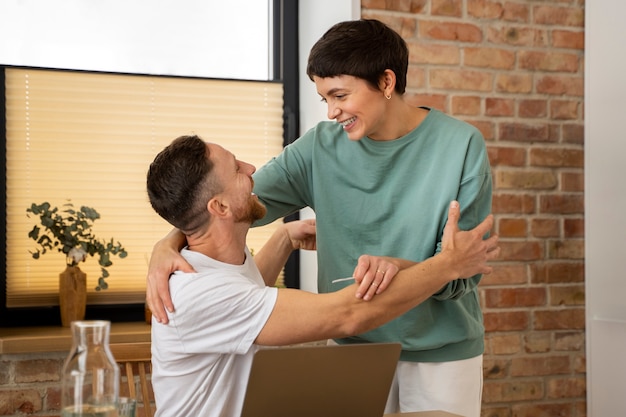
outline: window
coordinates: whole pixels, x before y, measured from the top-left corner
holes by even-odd
[[[145,173],[155,154],[177,136],[196,133],[205,140],[221,144],[233,152],[238,158],[259,166],[281,151],[283,142],[282,83],[213,80],[209,79],[128,75],[53,70],[6,68],[5,72],[7,189],[6,210],[6,306],[10,308],[56,305],[58,301],[58,275],[64,268],[63,253],[50,252],[35,261],[28,251],[35,249],[35,242],[27,237],[36,220],[26,218],[26,209],[32,203],[50,202],[54,206],[60,206],[69,200],[76,206],[86,205],[95,208],[102,216],[94,225],[96,237],[107,238],[113,237],[124,245],[129,255],[123,259],[114,258],[106,291],[94,291],[99,270],[96,259],[90,258],[79,266],[88,274],[88,304],[144,303],[145,295],[145,278],[152,244],[172,228],[150,208],[145,189]],[[251,230],[248,243],[251,248],[259,250],[276,224]]]
[[[168,17],[168,30],[162,33],[167,37],[167,42],[156,41],[157,37],[151,36],[162,32],[162,25],[155,22],[145,24],[152,28],[137,32],[137,20],[130,18],[126,21],[120,21],[113,32],[94,30],[100,23],[120,16],[119,7],[129,16],[143,12],[132,7],[126,2],[112,2],[101,7],[84,6],[78,1],[80,21],[85,22],[85,27],[79,31],[73,31],[58,33],[52,37],[20,38],[18,43],[14,35],[16,31],[11,29],[12,25],[19,27],[23,26],[21,22],[26,19],[42,29],[37,33],[46,33],[45,27],[50,22],[49,15],[58,11],[57,9],[45,10],[29,1],[18,5],[9,6],[13,20],[5,30],[0,30],[3,34],[2,39],[12,45],[19,45],[25,53],[13,54],[16,50],[11,47],[0,54],[0,60],[10,70],[32,70],[52,67],[56,69],[49,71],[59,77],[71,77],[67,82],[61,82],[64,88],[77,89],[75,76],[96,76],[115,79],[115,83],[119,83],[117,94],[126,94],[125,106],[137,106],[136,100],[141,96],[145,98],[146,91],[136,92],[124,91],[124,85],[141,84],[145,91],[144,79],[151,78],[143,74],[156,72],[162,74],[177,75],[171,76],[153,77],[156,84],[163,82],[167,84],[178,82],[195,84],[212,83],[216,86],[230,81],[220,81],[214,78],[222,76],[212,73],[211,65],[201,65],[200,73],[186,71],[186,65],[192,65],[188,68],[199,68],[193,61],[210,59],[212,65],[218,64],[215,68],[226,72],[226,77],[237,77],[233,71],[225,69],[237,65],[232,62],[235,57],[223,57],[221,52],[211,52],[216,44],[223,46],[230,43],[216,42],[217,37],[202,29],[205,25],[190,25],[190,20],[215,19],[232,12],[226,9],[213,10],[213,5],[208,6],[201,2],[194,2],[177,9],[180,19],[171,19],[170,9],[165,13],[160,9],[153,11],[155,18]],[[265,126],[267,134],[281,125],[283,134],[282,145],[295,140],[299,131],[298,127],[299,111],[298,103],[297,60],[297,27],[298,11],[297,2],[284,2],[280,0],[268,0],[265,6],[259,6],[254,0],[251,7],[246,7],[245,19],[255,19],[259,22],[253,22],[254,27],[265,25],[269,33],[260,33],[255,45],[262,39],[269,44],[269,60],[264,62],[254,59],[253,64],[265,66],[265,70],[257,69],[259,77],[253,76],[249,79],[262,80],[280,80],[281,84],[276,81],[265,82],[261,81],[241,81],[246,89],[263,84],[265,88],[269,88],[265,100],[276,104],[270,96],[274,94],[276,89],[284,91],[282,113],[282,120],[273,119],[272,126]],[[38,159],[35,164],[51,177],[53,183],[60,184],[63,191],[71,191],[71,197],[63,195],[53,201],[52,197],[48,198],[38,198],[32,195],[21,196],[25,199],[19,203],[9,203],[5,206],[0,206],[0,211],[6,218],[15,213],[27,223],[26,228],[31,228],[36,220],[26,218],[26,206],[22,207],[25,200],[29,203],[49,200],[51,204],[62,205],[65,198],[70,198],[75,205],[86,205],[94,207],[101,213],[102,218],[96,222],[95,231],[98,237],[106,238],[113,237],[122,242],[130,253],[138,237],[137,233],[128,238],[123,235],[126,231],[118,232],[113,230],[111,223],[116,222],[120,216],[112,214],[111,210],[121,204],[129,204],[127,196],[123,197],[121,192],[113,197],[83,175],[83,171],[69,163],[56,162],[58,171],[66,174],[54,179],[51,174],[53,168],[45,168]],[[55,324],[59,322],[55,296],[45,291],[35,291],[30,284],[25,287],[11,287],[11,294],[15,288],[15,296],[11,295],[11,305],[16,307],[7,308],[8,290],[7,283],[10,277],[4,273],[0,278],[0,326],[11,326]],[[119,278],[114,278],[118,270],[125,269],[128,258],[122,260],[114,258],[114,265],[110,270],[109,289],[104,292],[90,295],[90,303],[108,303],[113,302],[117,304],[89,304],[87,311],[87,318],[104,318],[117,321],[141,320],[143,316],[143,307],[144,289],[139,290],[130,283],[120,282]],[[159,120],[170,128],[169,137],[147,133],[145,137],[150,137],[152,147],[148,155],[144,157],[140,182],[144,183],[145,170],[157,151],[179,134],[197,133],[205,139],[218,142],[217,136],[221,135],[228,143],[220,142],[236,153],[239,158],[260,166],[259,148],[237,147],[230,140],[238,141],[240,137],[232,138],[230,129],[235,125],[245,128],[252,123],[247,123],[250,119],[242,114],[229,127],[222,124],[220,130],[212,129],[208,134],[200,128],[188,125],[191,119],[199,116],[186,111],[180,118],[170,116]],[[55,138],[60,136],[72,140],[74,144],[67,153],[59,152],[67,159],[71,150],[73,159],[83,159],[80,152],[97,159],[89,171],[96,172],[96,168],[106,165],[104,157],[111,157],[111,149],[115,147],[125,149],[132,144],[119,136],[116,143],[112,141],[108,147],[105,143],[105,137],[96,130],[85,133],[63,134],[58,130],[53,132]],[[27,238],[23,242],[28,262],[35,262],[29,267],[23,264],[17,268],[19,274],[24,274],[23,269],[41,268],[40,275],[50,275],[53,282],[63,267],[63,255],[50,253],[36,261],[29,259],[28,249],[34,249],[34,242]],[[118,182],[118,191],[126,188],[130,181],[120,181],[119,176],[131,175],[123,170],[132,169],[125,166],[132,154],[127,152],[116,160],[114,155],[115,162],[106,173],[107,179]],[[299,253],[294,252],[285,269],[285,282],[287,286],[299,287]],[[144,230],[143,234],[151,233],[158,238],[170,227],[150,211],[155,226],[145,226],[149,219],[141,219]],[[6,254],[10,251],[18,250],[18,245],[7,236],[7,224],[1,224],[0,229],[8,240],[0,239],[1,252]],[[185,99],[190,97],[179,97],[171,91],[179,87],[168,87],[164,90],[154,87],[149,88],[155,88],[155,101],[158,94],[162,94],[161,99],[165,101],[179,99],[186,103]],[[113,110],[121,116],[121,129],[128,129],[125,136],[135,138],[141,135],[135,131],[136,122],[132,129],[128,128],[128,116],[119,111],[120,107]],[[240,15],[239,25],[227,25],[228,29],[218,30],[219,35],[228,37],[228,30],[236,30],[241,31],[241,27],[251,27],[247,20],[243,20],[244,15]],[[81,263],[81,269],[86,270],[91,278],[97,277],[97,261],[91,257],[86,263]],[[17,160],[13,153],[9,156],[7,147],[2,147],[3,161],[7,162],[7,168]],[[5,93],[12,94],[5,91],[4,67],[0,67],[0,97],[5,98]],[[179,59],[171,59],[172,53],[176,56],[182,42],[192,54],[185,54]],[[264,242],[265,237],[259,237],[249,241],[249,247],[256,249]],[[143,249],[145,255],[141,261],[133,260],[136,265],[142,263],[142,268],[147,268],[149,251]],[[227,97],[213,98],[223,104],[230,100],[232,94],[237,92],[236,88],[227,93]],[[111,129],[111,114],[96,123]],[[234,53],[241,45],[234,36],[227,39],[238,44],[238,48],[226,47],[222,48],[229,53]],[[12,232],[19,236],[24,232],[17,230],[26,226],[10,223]],[[8,178],[6,170],[0,170],[0,176],[5,183],[14,175],[9,172]],[[30,125],[30,146],[39,126]],[[141,194],[137,200],[143,202],[149,207],[143,184]],[[56,15],[62,22],[65,18],[73,22],[77,20],[68,14]],[[0,116],[0,126],[8,126],[4,111]],[[269,16],[254,10],[258,7],[268,7]],[[25,94],[26,84],[18,82],[14,85],[22,89],[21,94]],[[142,272],[133,278],[143,282],[146,272]],[[109,49],[115,51],[115,59],[111,60],[106,53]],[[133,36],[140,32],[152,33],[149,37]],[[46,268],[43,265],[44,259],[55,264]],[[194,93],[197,88],[186,85],[187,91]],[[101,201],[90,200],[102,195],[108,195]],[[261,53],[259,48],[255,46],[255,53],[265,56],[266,52]],[[52,158],[52,152],[43,158],[49,162]],[[247,151],[254,153],[254,157],[248,158],[245,153]],[[80,187],[85,194],[78,195],[75,191]],[[214,119],[220,122],[230,119],[225,117]],[[69,182],[65,182],[67,175],[75,177]],[[87,138],[95,139],[96,143],[89,142],[85,145]],[[79,39],[74,36],[79,32],[85,34]],[[31,186],[38,186],[39,180],[31,182]],[[218,102],[217,109],[227,108]],[[238,57],[245,56],[250,59],[249,54],[237,54]],[[49,54],[52,49],[62,53]],[[29,104],[32,104],[33,96],[29,95]],[[207,112],[213,112],[214,107],[201,116],[207,116]],[[6,259],[2,256],[2,263],[6,266]],[[120,71],[125,73],[138,75],[121,75]],[[60,24],[55,18],[55,28]],[[233,6],[241,12],[241,6]],[[62,50],[56,49],[60,45],[64,45]],[[49,301],[54,304],[43,306]],[[225,58],[228,62],[220,63]],[[150,247],[155,242],[153,237]],[[92,287],[92,279],[88,286]],[[105,55],[101,54],[104,47]],[[65,70],[55,70],[61,67]],[[278,114],[272,113],[272,118]],[[297,218],[296,214],[290,218]],[[115,94],[112,89],[109,93]],[[180,26],[181,30],[175,29]],[[48,148],[43,151],[48,152]]]

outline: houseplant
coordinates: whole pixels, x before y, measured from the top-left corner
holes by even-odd
[[[108,289],[106,279],[109,275],[107,268],[113,264],[111,257],[116,256],[123,258],[127,256],[127,252],[119,241],[115,243],[113,237],[109,241],[98,239],[92,232],[92,228],[95,221],[100,218],[100,214],[93,208],[82,206],[77,210],[69,201],[60,208],[51,206],[47,201],[40,204],[32,203],[30,207],[26,209],[28,217],[37,217],[39,221],[27,235],[34,240],[38,246],[36,250],[31,252],[33,259],[39,259],[41,255],[54,250],[64,253],[66,258],[66,270],[60,274],[60,283],[59,287],[61,314],[63,324],[68,326],[72,319],[83,320],[86,302],[86,275],[78,268],[79,263],[86,260],[87,256],[97,256],[101,272],[96,289],[98,291]]]

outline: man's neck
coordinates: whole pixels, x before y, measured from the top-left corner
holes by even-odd
[[[244,228],[235,225],[225,230],[225,228],[213,227],[201,234],[187,235],[188,249],[194,251],[201,253],[211,258],[221,262],[237,265],[242,265],[245,261],[245,252],[246,238],[249,225]]]

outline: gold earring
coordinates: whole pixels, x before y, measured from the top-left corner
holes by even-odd
[[[390,93],[389,95],[385,95],[385,98],[388,100],[390,100],[392,96],[391,95]]]

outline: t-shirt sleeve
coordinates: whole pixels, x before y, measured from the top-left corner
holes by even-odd
[[[176,312],[171,316],[178,333],[178,338],[182,344],[182,349],[187,353],[200,353],[209,352],[229,354],[243,354],[247,352],[262,329],[274,308],[277,296],[277,287],[262,287],[242,277],[236,279],[214,280],[201,279],[191,280],[181,277],[189,281],[173,295]]]

